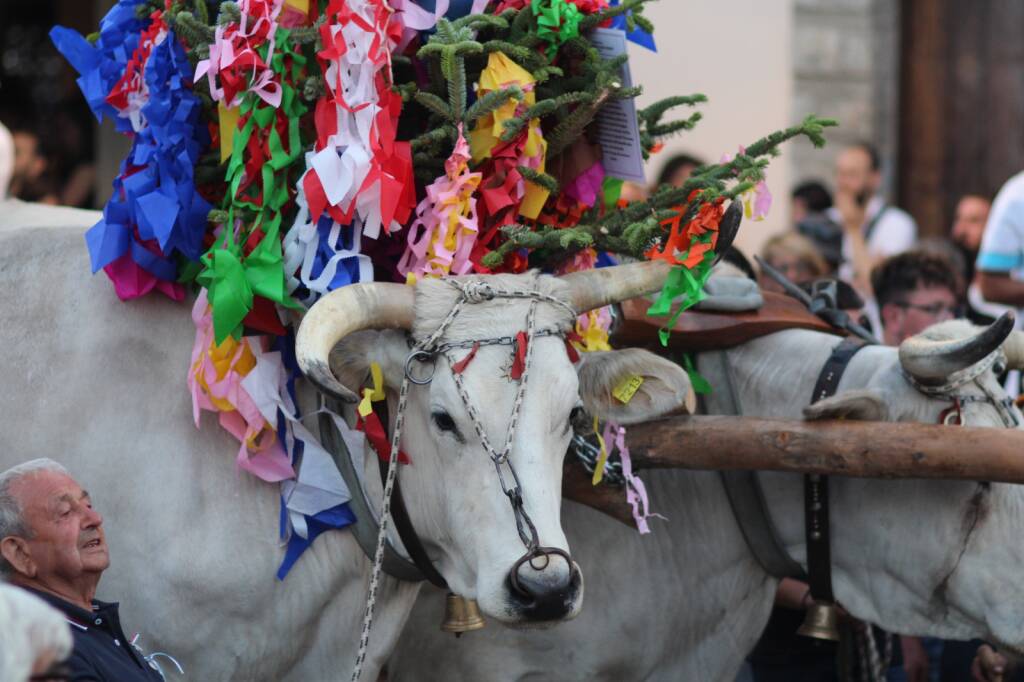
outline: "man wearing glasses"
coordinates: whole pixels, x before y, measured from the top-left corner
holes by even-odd
[[[956,293],[959,289],[956,275],[950,264],[941,257],[919,251],[909,251],[887,258],[872,271],[872,285],[878,306],[882,327],[882,337],[885,344],[894,346],[934,324],[960,316],[961,310]]]

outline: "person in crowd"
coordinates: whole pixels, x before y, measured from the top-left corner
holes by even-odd
[[[966,194],[958,200],[956,207],[950,235],[953,242],[960,250],[967,262],[966,280],[969,285],[974,280],[975,262],[978,255],[991,207],[991,201],[986,197],[979,194]]]
[[[872,269],[883,258],[908,250],[914,245],[917,237],[917,225],[907,213],[887,203],[881,194],[882,174],[879,154],[872,145],[863,142],[848,146],[837,156],[835,179],[835,205],[828,213],[830,218],[843,228],[842,256],[843,262],[839,271],[840,277],[850,282],[864,295],[870,294],[869,276]]]
[[[62,662],[72,653],[72,637],[69,626],[60,612],[24,590],[0,583],[0,680],[15,682],[54,680],[63,678]]]
[[[30,592],[61,612],[72,628],[74,647],[68,662],[72,680],[117,680],[121,682],[160,682],[163,678],[154,665],[146,660],[125,635],[120,622],[118,604],[102,602],[94,598],[102,573],[109,567],[109,553],[100,515],[93,507],[90,496],[60,464],[48,459],[35,459],[0,473],[0,572],[9,582]]]
[[[791,196],[791,218],[794,225],[798,225],[810,216],[824,213],[833,206],[833,199],[825,185],[817,180],[808,180],[797,185],[793,190]]]
[[[9,129],[0,122],[0,202],[8,198],[8,190],[14,169],[15,155],[14,141]]]
[[[675,187],[680,187],[689,179],[695,169],[706,164],[703,160],[688,154],[679,154],[669,158],[665,163],[658,176],[655,187],[659,187],[665,184],[669,184]]]
[[[1009,179],[999,191],[993,203],[983,235],[976,264],[978,286],[985,300],[1018,308],[1024,308],[1024,171]]]
[[[799,233],[790,231],[772,237],[765,244],[762,250],[762,258],[771,266],[797,285],[808,285],[816,280],[827,277],[830,273],[830,268],[811,240]],[[759,285],[766,291],[784,292],[782,288],[774,279],[763,274],[759,277]]]
[[[11,195],[23,201],[59,205],[59,193],[50,173],[49,161],[44,149],[42,137],[30,128],[23,127],[12,129],[15,152],[15,162],[9,189]]]
[[[890,257],[883,261],[871,272],[871,284],[874,291],[881,321],[883,342],[887,345],[899,345],[903,340],[920,332],[933,324],[957,317],[962,310],[957,298],[958,278],[947,259],[937,255],[917,250],[913,250]]]

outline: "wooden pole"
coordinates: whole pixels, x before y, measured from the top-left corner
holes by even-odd
[[[672,417],[627,427],[627,439],[635,468],[677,468],[711,470],[767,470],[876,478],[929,478],[1024,483],[1024,431],[1014,429],[947,426],[912,423],[893,423],[842,421],[803,422],[717,416]]]
[[[716,416],[677,416],[627,427],[627,440],[635,469],[677,468],[701,470],[765,470],[875,478],[923,478],[1024,483],[1024,430],[947,426],[923,424],[844,421],[805,422]],[[622,488],[605,484],[591,485],[591,476],[571,454],[566,457],[563,474],[563,497],[594,508],[629,526],[635,525]]]

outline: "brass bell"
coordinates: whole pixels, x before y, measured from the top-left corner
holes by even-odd
[[[824,640],[837,641],[841,640],[837,625],[837,612],[834,604],[824,602],[814,601],[807,610],[804,621],[796,633],[800,635]]]
[[[464,632],[482,629],[486,624],[480,613],[476,599],[467,599],[453,593],[449,593],[446,598],[445,617],[440,627],[442,631],[453,633],[458,637]]]

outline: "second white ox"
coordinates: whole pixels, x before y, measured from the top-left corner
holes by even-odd
[[[767,621],[777,583],[755,560],[740,531],[717,473],[658,469],[643,474],[656,510],[668,516],[668,523],[652,522],[653,534],[644,537],[593,510],[569,502],[563,505],[563,523],[577,558],[588,566],[588,601],[579,618],[547,632],[513,632],[498,626],[455,640],[437,631],[441,603],[436,594],[422,595],[389,667],[391,681],[472,680],[731,681]],[[1024,486],[961,481],[877,480],[832,478],[831,518],[833,575],[836,598],[856,617],[880,624],[892,631],[959,639],[987,637],[1021,649],[1024,645],[1024,544]],[[1003,331],[982,333],[962,322],[945,323],[900,347],[867,347],[853,358],[835,396],[806,409],[817,375],[838,339],[812,331],[786,331],[757,339],[727,352],[743,414],[771,418],[847,418],[935,423],[952,400],[922,395],[910,381],[934,386],[958,377],[963,381],[998,349],[1009,328],[1004,320]],[[805,561],[802,480],[797,474],[760,474],[769,512],[789,553],[799,562]],[[968,425],[1004,427],[1004,418],[1024,422],[1016,407],[994,406],[990,398],[1005,397],[991,369],[954,391],[966,397],[962,413]],[[1018,331],[1002,344],[1013,365],[1024,365],[1024,340]],[[446,662],[440,669],[417,667],[422,656]]]
[[[104,512],[113,563],[100,586],[100,598],[120,600],[126,629],[142,631],[141,646],[175,655],[195,680],[335,680],[347,677],[355,655],[370,563],[349,531],[322,534],[282,583],[273,578],[284,552],[276,537],[280,500],[278,489],[237,473],[230,454],[238,448],[208,414],[196,431],[184,382],[194,335],[186,306],[155,297],[121,304],[106,281],[89,275],[82,231],[97,215],[74,216],[79,227],[65,227],[70,213],[0,201],[0,287],[6,292],[0,307],[0,415],[0,470],[33,457],[50,456],[62,462],[91,493],[98,509]],[[583,593],[579,573],[557,560],[521,594],[510,592],[507,577],[522,549],[510,507],[455,391],[447,365],[439,360],[432,384],[412,388],[402,445],[413,461],[400,474],[413,521],[440,571],[454,590],[479,600],[486,614],[513,623],[565,619],[577,613]],[[647,392],[631,403],[637,420],[677,407],[690,395],[684,372],[648,353],[628,352],[590,359],[574,369],[559,336],[537,337],[529,383],[511,456],[521,481],[525,508],[536,525],[541,544],[569,551],[559,520],[561,462],[569,437],[569,416],[580,401],[599,413],[609,406],[609,384],[629,374],[648,375]],[[297,352],[309,363],[325,362],[336,341],[344,342],[337,371],[355,389],[374,360],[383,367],[389,389],[399,385],[409,346],[400,332],[348,334],[369,327],[406,327],[418,334],[431,332],[454,301],[456,291],[441,282],[421,283],[414,311],[409,288],[370,288],[332,295],[311,312]],[[484,346],[463,376],[491,442],[502,442],[517,385],[502,376],[512,351],[508,346]],[[627,268],[618,290],[604,274],[573,280],[531,276],[495,278],[501,288],[544,291],[583,308],[657,287],[657,273]],[[529,299],[495,300],[467,306],[446,338],[455,340],[514,335],[523,329]],[[364,679],[375,679],[416,597],[417,585],[384,580]],[[556,304],[538,304],[537,328],[566,327],[571,321]]]

